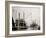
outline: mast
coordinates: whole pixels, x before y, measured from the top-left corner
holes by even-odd
[[[25,15],[23,11],[23,13],[23,19],[24,21],[24,17]]]
[[[23,13],[23,29],[24,27],[24,11]]]
[[[19,24],[20,20],[20,13],[18,13],[18,31],[20,29],[19,26],[20,22]]]

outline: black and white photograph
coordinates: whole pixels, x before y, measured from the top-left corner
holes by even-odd
[[[16,31],[27,30],[40,30],[40,8],[38,7],[12,7],[12,31]]]

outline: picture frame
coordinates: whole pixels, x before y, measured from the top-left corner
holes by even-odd
[[[36,3],[36,2],[5,1],[5,35],[6,37],[18,37],[18,36],[35,36],[35,35],[44,35],[45,34],[45,4],[44,3]],[[37,29],[37,28],[34,28],[34,29],[32,28],[31,29],[33,29],[33,31],[32,30],[27,30],[25,31],[25,30],[23,30],[21,31],[20,28],[17,28],[18,30],[15,30],[12,28],[13,26],[12,26],[13,21],[12,21],[12,17],[14,17],[14,14],[13,13],[14,13],[14,10],[16,12],[17,9],[17,13],[19,11],[20,12],[20,11],[25,11],[26,12],[25,14],[29,16],[28,14],[29,13],[30,14],[30,12],[28,10],[31,10],[33,14],[32,14],[32,18],[34,22],[31,22],[31,23],[34,23],[36,20],[39,20],[41,22],[41,24],[38,22],[38,24],[40,24],[41,25],[40,28],[41,30],[34,30],[34,29]],[[32,20],[29,21],[29,19],[28,18],[27,19],[25,15],[21,15],[21,13],[18,13],[18,14],[20,14],[21,16],[20,16],[20,18],[23,18],[23,16],[26,18],[24,20],[27,22],[26,24],[28,25],[28,20],[30,24],[30,21],[32,21]],[[38,16],[38,19],[37,19],[34,21],[34,18]],[[14,18],[16,18],[19,19],[19,16]],[[41,21],[39,19],[41,19]],[[29,27],[27,26],[27,28]],[[40,12],[40,11],[42,11]],[[35,15],[36,14],[36,16]],[[40,15],[40,14],[42,14]],[[41,17],[39,18],[39,17]],[[34,10],[35,10],[35,11]],[[12,11],[13,11],[13,12]],[[27,12],[26,11],[27,11]],[[34,11],[34,12],[33,11]],[[28,13],[27,13],[28,12]],[[12,14],[13,14],[13,15]],[[17,14],[16,14],[17,15]],[[21,16],[22,16],[22,17]],[[35,16],[35,17],[34,17]],[[30,17],[29,17],[30,18]],[[18,22],[19,23],[19,22]],[[16,25],[17,25],[17,24]],[[19,25],[19,24],[18,24]],[[39,26],[38,27],[39,27]]]

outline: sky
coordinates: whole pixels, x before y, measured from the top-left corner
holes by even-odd
[[[12,7],[12,16],[14,20],[15,23],[15,20],[19,18],[18,14],[20,13],[20,19],[23,19],[23,12],[24,14],[24,19],[27,25],[30,26],[31,23],[32,25],[32,22],[36,22],[39,26],[40,24],[40,8],[38,7]]]

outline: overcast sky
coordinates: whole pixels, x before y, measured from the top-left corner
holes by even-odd
[[[20,18],[23,19],[23,14],[24,12],[24,16],[25,22],[28,24],[26,25],[30,25],[33,21],[35,22],[36,20],[36,23],[40,25],[40,8],[38,7],[26,7],[28,8],[22,7],[13,7],[12,10],[12,15],[15,23],[16,17],[18,20],[19,15],[18,17],[18,13],[20,13]]]

